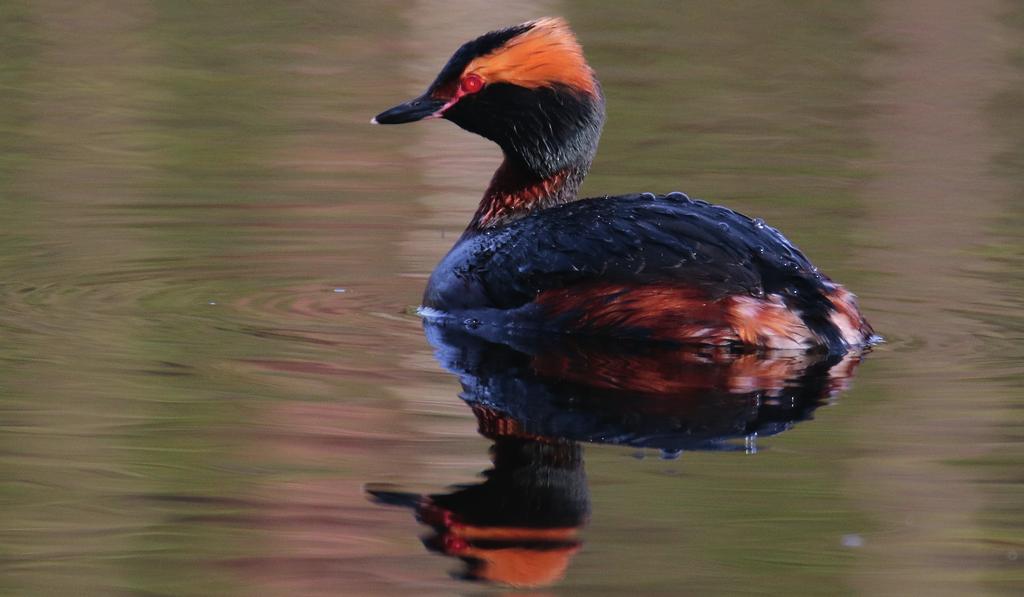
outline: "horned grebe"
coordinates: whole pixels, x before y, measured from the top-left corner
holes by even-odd
[[[676,193],[579,198],[577,193],[595,155],[604,119],[604,99],[598,82],[568,24],[560,18],[544,18],[483,35],[458,49],[423,95],[379,114],[372,123],[397,124],[441,117],[499,144],[505,155],[466,231],[431,275],[422,301],[426,312],[497,327],[721,346],[745,346],[776,349],[824,349],[835,354],[873,342],[873,331],[860,312],[852,294],[822,274],[782,234],[762,221]]]

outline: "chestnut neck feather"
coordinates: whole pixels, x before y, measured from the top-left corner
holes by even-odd
[[[485,193],[469,226],[469,230],[477,231],[502,225],[538,210],[569,202],[578,198],[578,189],[589,169],[589,161],[561,169],[545,177],[535,174],[516,160],[506,157],[495,173]]]

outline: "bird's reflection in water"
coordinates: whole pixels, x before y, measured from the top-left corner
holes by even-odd
[[[427,325],[426,332],[442,365],[461,379],[462,396],[477,417],[480,433],[494,442],[491,450],[494,467],[484,472],[484,482],[432,495],[411,494],[380,487],[367,488],[374,501],[413,509],[418,520],[432,529],[423,542],[429,549],[466,561],[464,578],[524,587],[550,585],[563,577],[571,559],[581,546],[579,534],[588,517],[589,502],[581,442],[616,444],[661,450],[664,457],[672,458],[687,450],[757,450],[756,438],[783,432],[845,389],[863,355],[851,354],[841,357],[818,354],[759,354],[660,346],[568,342],[489,342],[462,331]]]

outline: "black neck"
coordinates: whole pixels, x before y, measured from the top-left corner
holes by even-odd
[[[604,120],[604,102],[598,86],[593,94],[561,85],[532,89],[501,83],[491,85],[479,96],[457,103],[444,116],[464,128],[494,141],[502,148],[505,158],[495,174],[467,231],[471,232],[503,225],[537,210],[576,200],[579,188],[595,156]]]

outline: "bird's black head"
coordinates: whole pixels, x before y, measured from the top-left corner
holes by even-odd
[[[569,167],[589,165],[594,156],[604,119],[604,101],[599,84],[583,56],[580,45],[563,19],[545,18],[485,34],[458,49],[423,95],[380,114],[372,121],[382,124],[398,124],[430,118],[445,118],[465,129],[496,142],[508,156],[542,179]]]

